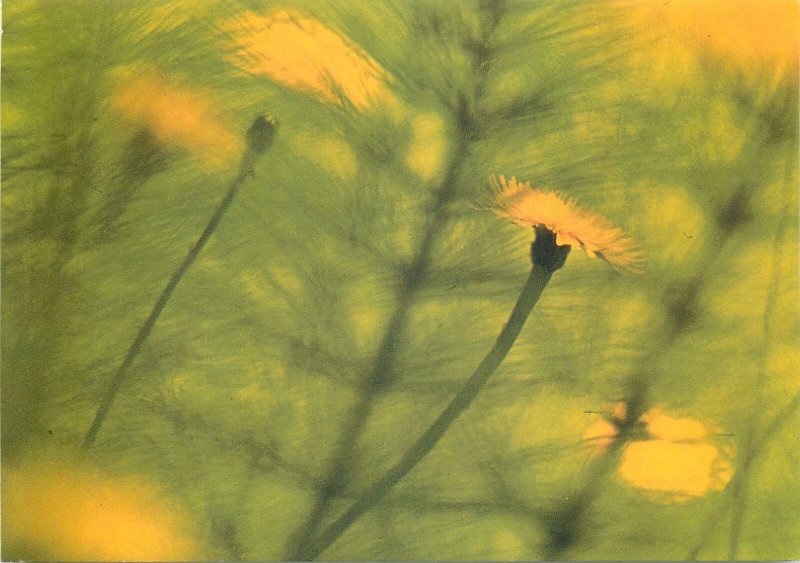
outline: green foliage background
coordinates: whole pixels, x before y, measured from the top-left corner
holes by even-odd
[[[243,135],[256,114],[271,113],[281,122],[276,141],[177,290],[119,394],[88,458],[109,474],[137,474],[159,485],[189,511],[205,559],[282,559],[326,479],[347,418],[394,312],[408,305],[388,388],[375,396],[351,466],[324,522],[329,522],[390,466],[438,414],[493,343],[527,274],[530,234],[473,207],[488,197],[487,178],[499,173],[565,192],[630,232],[648,257],[645,274],[625,277],[575,251],[551,282],[510,355],[472,406],[424,461],[321,556],[327,559],[580,559],[793,558],[800,554],[797,424],[797,72],[778,74],[769,65],[741,64],[696,46],[695,54],[655,73],[654,35],[626,17],[628,8],[604,2],[284,2],[350,37],[391,74],[393,94],[409,112],[443,124],[434,140],[415,137],[413,121],[330,103],[263,78],[243,75],[231,64],[221,23],[267,2],[222,0],[191,9],[177,2],[159,26],[149,16],[161,2],[15,1],[4,3],[3,86],[2,450],[4,466],[41,451],[66,457],[78,449],[111,376],[165,283],[212,214],[235,172],[209,169],[200,157],[158,143],[120,118],[109,102],[115,68],[145,62],[178,82],[213,93],[232,128]],[[730,455],[735,472],[726,489],[674,503],[631,486],[594,458],[582,434],[608,406],[631,396],[633,382],[642,384],[645,406],[700,420],[718,432],[710,438]],[[411,147],[444,144],[437,174],[423,180],[405,162]],[[340,157],[315,153],[302,139],[329,139],[348,147],[356,162],[352,175],[342,175]],[[429,267],[418,281],[404,277],[427,228],[435,235]],[[3,537],[3,558],[31,557],[12,541]],[[451,183],[439,216],[431,203]],[[397,297],[410,282],[417,285],[406,303]]]

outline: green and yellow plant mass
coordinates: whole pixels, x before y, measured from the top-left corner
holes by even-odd
[[[788,560],[800,558],[800,493],[796,431],[800,406],[800,252],[798,195],[800,7],[795,0],[430,0],[339,2],[328,0],[9,0],[3,4],[1,120],[0,559],[41,561],[488,560]]]

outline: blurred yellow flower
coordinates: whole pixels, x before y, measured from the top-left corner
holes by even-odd
[[[665,414],[656,407],[641,417],[651,439],[631,442],[625,448],[619,470],[620,476],[634,486],[647,490],[668,493],[671,501],[682,501],[724,489],[733,474],[732,466],[717,446],[706,440],[709,431],[701,422],[689,417],[675,418]]]
[[[617,403],[603,418],[593,423],[584,433],[583,437],[593,448],[594,453],[601,453],[604,449],[610,445],[618,433],[618,429],[614,422],[624,420],[626,408],[624,403]]]
[[[277,10],[265,17],[250,11],[224,27],[233,37],[238,51],[234,63],[247,73],[267,76],[279,83],[294,89],[310,91],[327,101],[340,102],[345,99],[358,109],[363,109],[375,101],[386,100],[389,96],[386,84],[387,74],[377,62],[348,38],[335,32],[316,20],[295,12]]]
[[[187,516],[160,491],[140,480],[102,477],[83,467],[58,464],[48,461],[39,461],[3,467],[2,528],[3,558],[75,561],[139,561],[194,560],[200,555],[198,546],[187,532]]]
[[[638,488],[670,494],[669,499],[673,501],[684,501],[694,497],[702,496],[710,492],[723,490],[733,473],[730,464],[722,458],[717,447],[709,443],[676,443],[660,440],[631,442],[625,449],[619,471],[622,478]]]
[[[674,0],[665,3],[661,0],[652,0],[651,7],[659,21],[664,24],[659,28],[667,35],[679,41],[692,41],[725,59],[732,60],[748,68],[757,69],[767,64],[785,67],[796,74],[797,68],[800,22],[800,6],[796,0]]]
[[[643,254],[635,248],[635,242],[624,234],[621,229],[613,227],[608,220],[599,215],[584,211],[577,207],[573,200],[555,192],[534,190],[528,182],[519,182],[514,178],[507,180],[503,175],[499,179],[493,178],[496,199],[489,207],[498,215],[508,219],[520,226],[527,228],[542,226],[555,233],[557,246],[577,246],[584,250],[588,256],[601,258],[616,268],[639,272]]]
[[[221,168],[234,164],[243,149],[243,142],[230,127],[222,123],[211,99],[202,93],[193,89],[175,86],[165,79],[161,73],[151,70],[137,72],[130,69],[118,70],[119,82],[111,97],[111,105],[121,116],[137,126],[146,127],[159,142],[179,147],[201,158],[212,167]]]
[[[667,415],[663,413],[662,409],[656,407],[647,412],[641,417],[641,421],[646,424],[648,435],[655,439],[671,441],[676,442],[698,440],[704,439],[708,432],[705,426],[699,421],[690,417],[676,418]]]
[[[731,464],[721,450],[708,439],[708,429],[699,421],[689,417],[677,418],[664,414],[660,408],[653,408],[639,419],[646,429],[646,439],[634,438],[624,446],[619,471],[620,477],[634,487],[665,494],[662,498],[669,502],[681,502],[723,489],[732,477],[733,471]],[[618,403],[610,420],[602,420],[590,425],[583,437],[596,445],[595,454],[599,453],[608,446],[619,431],[613,422],[623,420],[625,411],[624,405]]]

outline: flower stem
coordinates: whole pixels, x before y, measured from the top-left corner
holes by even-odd
[[[457,139],[449,164],[431,202],[430,215],[421,237],[421,241],[413,259],[409,263],[402,276],[397,290],[396,305],[377,351],[373,367],[360,384],[360,393],[345,419],[339,440],[313,500],[308,514],[288,542],[286,560],[307,560],[322,525],[331,512],[332,503],[348,485],[354,465],[358,442],[367,424],[376,400],[397,378],[396,365],[400,350],[400,344],[407,328],[409,316],[416,298],[428,275],[435,246],[448,219],[448,205],[456,192],[459,180],[480,126],[475,114],[475,105],[482,97],[490,63],[490,42],[504,10],[501,0],[488,0],[480,6],[484,16],[482,26],[471,53],[474,81],[472,94],[461,92],[450,108],[456,125]]]
[[[259,116],[247,132],[247,147],[242,157],[237,176],[230,186],[228,191],[203,231],[165,287],[133,341],[122,363],[114,375],[96,412],[94,419],[83,440],[82,448],[85,452],[93,445],[114,399],[135,359],[138,355],[177,286],[196,259],[216,229],[239,189],[253,172],[256,159],[267,149],[273,138],[276,123],[273,119],[268,120]]]
[[[431,451],[454,422],[471,404],[490,377],[500,365],[517,339],[527,319],[553,274],[559,268],[536,258],[536,245],[542,241],[537,234],[537,241],[533,245],[534,265],[507,322],[499,334],[493,347],[447,406],[430,426],[387,473],[364,492],[346,511],[321,533],[317,540],[306,546],[303,559],[314,560],[331,545],[363,514],[371,509]],[[558,247],[561,255],[556,261],[563,262],[569,247]]]

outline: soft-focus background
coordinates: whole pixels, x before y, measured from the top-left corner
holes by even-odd
[[[500,174],[568,194],[629,232],[648,256],[644,274],[625,276],[575,250],[546,290],[512,352],[473,405],[424,461],[321,554],[322,559],[790,559],[800,556],[798,405],[798,4],[792,0],[472,1],[174,0],[10,0],[3,3],[2,102],[2,559],[113,560],[276,559],[288,558],[328,480],[361,387],[392,316],[403,318],[388,388],[370,398],[366,426],[348,438],[356,445],[339,487],[321,515],[320,528],[331,522],[424,431],[491,346],[526,277],[531,234],[477,208],[490,197],[489,177]],[[118,395],[93,447],[83,457],[79,447],[111,377],[165,284],[211,216],[236,173],[247,128],[260,113],[279,119],[277,137],[173,296]],[[430,266],[408,296],[406,271],[420,251],[424,232],[433,238]],[[616,425],[633,406],[640,410],[639,432],[619,438]]]

